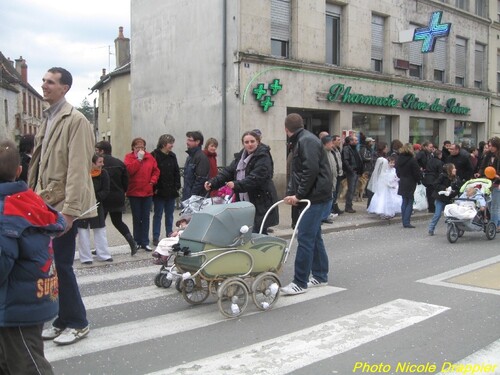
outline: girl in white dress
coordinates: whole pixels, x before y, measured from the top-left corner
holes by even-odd
[[[401,212],[402,197],[397,194],[399,182],[394,166],[395,166],[395,157],[388,157],[387,159],[383,158],[378,159],[374,170],[375,178],[372,184],[372,188],[375,190],[372,199],[368,208],[368,212],[380,215],[381,219],[389,219],[395,216],[395,214]]]

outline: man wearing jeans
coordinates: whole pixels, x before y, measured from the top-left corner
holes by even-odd
[[[287,196],[283,199],[286,203],[294,206],[305,207],[299,200],[306,199],[311,200],[311,205],[298,224],[298,244],[295,265],[294,279],[291,283],[281,289],[282,294],[291,295],[305,293],[307,288],[327,285],[329,265],[328,258],[322,237],[321,228],[322,213],[331,205],[333,179],[326,152],[318,138],[304,128],[302,116],[293,112],[285,118],[285,131],[292,147],[291,154],[290,176],[287,188]]]
[[[63,345],[71,344],[85,337],[89,332],[89,325],[87,320],[85,307],[81,297],[73,268],[75,249],[76,228],[73,224],[78,218],[87,218],[96,216],[95,197],[91,175],[91,161],[94,150],[95,139],[92,126],[83,115],[64,99],[72,84],[72,75],[66,70],[59,67],[53,67],[44,75],[42,87],[44,100],[51,106],[44,111],[44,120],[35,139],[35,146],[28,175],[28,185],[43,198],[45,202],[61,212],[67,224],[67,233],[53,239],[54,260],[59,282],[59,313],[52,326],[42,331],[42,337],[47,340],[53,339],[56,344]]]

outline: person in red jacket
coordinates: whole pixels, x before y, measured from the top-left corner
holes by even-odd
[[[149,238],[150,216],[154,187],[157,183],[159,178],[160,172],[155,159],[151,154],[146,151],[146,141],[141,138],[135,138],[132,142],[131,146],[132,152],[127,154],[125,157],[124,163],[129,174],[129,182],[128,189],[126,194],[129,199],[133,221],[133,235],[138,247],[142,248],[147,251],[153,251],[149,244]]]

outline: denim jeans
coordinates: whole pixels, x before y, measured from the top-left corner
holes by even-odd
[[[132,214],[133,224],[133,235],[134,239],[139,246],[145,246],[149,245],[150,214],[152,203],[152,197],[129,197],[129,200]]]
[[[154,208],[153,225],[153,240],[160,240],[161,228],[161,224],[163,213],[165,213],[165,236],[168,236],[173,230],[173,217],[175,206],[175,198],[168,199],[155,196],[153,199]]]
[[[443,211],[444,211],[445,203],[439,200],[434,200],[434,205],[435,209],[434,214],[429,224],[428,230],[434,232],[434,231]]]
[[[334,205],[337,204],[338,194],[339,190],[340,191],[343,178],[343,176],[337,176],[336,184],[335,189],[332,195],[333,199],[332,205],[332,209]]]
[[[403,226],[406,227],[410,225],[410,220],[413,209],[413,204],[414,198],[412,197],[402,197],[402,203],[401,207],[402,219]]]
[[[332,204],[333,200],[334,199],[330,200],[324,211],[322,215],[322,220],[326,220],[332,212]]]
[[[307,288],[307,283],[311,274],[317,280],[321,282],[327,282],[329,266],[328,259],[322,236],[321,227],[321,218],[326,209],[332,205],[330,200],[326,202],[313,204],[303,216],[299,224],[297,237],[298,243],[297,251],[295,261],[295,266],[294,283],[303,288]]]
[[[491,198],[490,211],[491,221],[496,224],[497,227],[500,227],[500,188],[498,187],[492,187],[491,190]]]
[[[73,268],[73,264],[75,255],[77,226],[73,225],[71,229],[63,235],[53,239],[54,260],[59,282],[59,311],[58,316],[53,323],[53,326],[57,328],[73,328],[78,329],[85,328],[88,324],[85,307],[81,297],[79,289]]]
[[[359,177],[356,173],[348,173],[347,176],[347,189],[345,208],[348,210],[353,208],[353,200],[357,184]]]

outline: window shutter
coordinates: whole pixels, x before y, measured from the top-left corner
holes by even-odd
[[[371,55],[372,59],[377,60],[383,60],[383,52],[384,34],[383,30],[384,22],[384,18],[376,15],[372,15],[372,36]]]
[[[456,39],[456,76],[464,78],[465,77],[466,69],[466,40],[458,37]]]
[[[446,41],[442,39],[437,39],[434,51],[434,69],[442,71],[446,71]]]
[[[290,0],[271,0],[271,39],[283,41],[289,41],[290,37],[290,23],[291,17],[290,4]]]
[[[484,45],[479,44],[475,44],[475,63],[474,76],[474,80],[477,81],[482,82],[484,77],[484,55],[485,49]]]

